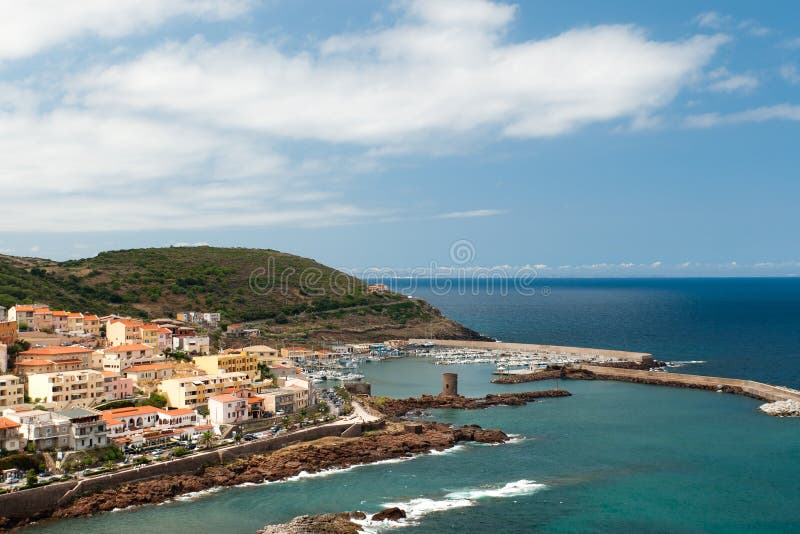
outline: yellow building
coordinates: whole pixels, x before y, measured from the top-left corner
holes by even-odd
[[[155,324],[145,324],[140,327],[141,344],[142,343],[153,347],[157,352],[159,348],[159,332],[161,327]]]
[[[29,398],[48,403],[56,403],[61,407],[86,407],[96,404],[104,399],[105,395],[103,374],[98,371],[85,369],[81,370],[53,373],[37,374],[27,376],[28,394]]]
[[[243,352],[239,353],[228,353],[200,356],[193,357],[193,361],[196,366],[209,374],[214,375],[219,374],[219,372],[241,372],[246,373],[251,380],[255,380],[259,376],[258,365],[259,361],[255,354]]]
[[[251,380],[245,372],[229,372],[216,375],[204,375],[179,378],[173,378],[161,381],[158,390],[167,396],[169,406],[179,408],[194,408],[200,405],[207,404],[209,398],[221,393],[227,388],[245,388],[250,386]]]
[[[67,319],[67,331],[71,333],[84,333],[84,318],[82,313],[73,312],[68,314]]]
[[[269,364],[278,362],[280,358],[277,350],[271,347],[264,345],[253,345],[241,349],[241,352],[244,353],[256,356],[258,363],[265,363]]]
[[[294,361],[307,360],[312,358],[314,351],[308,348],[304,347],[296,346],[286,347],[281,348],[280,352],[281,358]]]
[[[140,330],[143,324],[140,320],[114,319],[107,323],[106,330],[106,337],[110,346],[116,346],[134,344],[141,342],[141,335]]]
[[[21,378],[14,375],[2,375],[0,378],[0,407],[6,407],[21,404],[24,402],[24,385]]]

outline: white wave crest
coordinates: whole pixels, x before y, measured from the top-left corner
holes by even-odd
[[[541,484],[529,480],[523,479],[513,482],[509,482],[502,486],[469,488],[461,491],[450,492],[439,499],[421,497],[402,502],[388,502],[381,505],[385,508],[397,507],[403,509],[407,514],[405,518],[395,522],[386,521],[358,520],[354,521],[362,527],[362,532],[371,533],[388,528],[397,528],[419,524],[419,520],[429,514],[460,508],[470,507],[477,505],[479,500],[490,498],[506,498],[531,494],[547,487]]]

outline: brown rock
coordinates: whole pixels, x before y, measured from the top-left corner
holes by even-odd
[[[405,518],[407,514],[403,509],[396,507],[391,507],[384,510],[373,515],[372,518],[373,521],[397,521],[402,518]]]

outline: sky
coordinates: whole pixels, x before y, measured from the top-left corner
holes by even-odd
[[[536,270],[540,276],[715,276],[799,274],[800,184],[800,14],[794,2],[669,2],[669,6],[643,2],[507,2],[480,0],[307,1],[303,0],[38,0],[0,4],[0,254],[66,259],[92,256],[101,250],[202,244],[271,248],[307,256],[343,269],[393,268],[399,273],[455,267]]]

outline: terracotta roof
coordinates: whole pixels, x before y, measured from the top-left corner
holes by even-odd
[[[153,324],[146,324],[141,326],[141,329],[144,330],[153,331],[153,330],[157,331],[161,328],[157,325]]]
[[[32,305],[17,305],[14,307],[17,312],[32,312],[34,308],[33,307]]]
[[[48,309],[50,308],[36,308],[33,310],[34,314],[45,314],[50,313],[52,312]]]
[[[159,333],[163,333],[170,334],[172,333],[169,329],[161,327],[160,327],[158,331]]]
[[[121,323],[126,326],[141,326],[144,324],[140,321],[123,319],[116,319],[111,321],[112,324],[119,323]]]
[[[62,310],[56,310],[52,312],[53,317],[54,316],[65,317],[68,315],[66,311]]]
[[[254,404],[263,403],[264,399],[263,397],[255,396],[247,398],[248,405],[249,404]]]
[[[182,408],[184,409],[179,409],[167,410],[163,413],[165,413],[168,415],[190,415],[195,413],[195,410],[191,408]]]
[[[92,350],[83,347],[71,346],[66,347],[60,346],[48,346],[46,347],[35,348],[19,353],[24,356],[50,356],[70,354],[80,354],[93,352]]]
[[[105,349],[105,353],[118,353],[132,351],[138,351],[147,350],[151,351],[154,349],[151,346],[142,344],[131,344],[127,345],[122,345]]]
[[[125,372],[136,372],[145,371],[166,369],[170,368],[174,368],[174,366],[169,364],[144,364],[130,367],[125,369]]]
[[[120,374],[112,371],[102,371],[102,375],[105,377],[121,376]]]
[[[16,428],[21,426],[21,424],[5,417],[0,417],[0,429],[5,429]]]
[[[243,400],[243,399],[234,396],[229,394],[220,394],[214,396],[210,398],[210,400],[214,400],[220,402],[231,402]]]
[[[17,366],[33,366],[52,365],[55,363],[51,360],[33,359],[18,361],[14,364]]]
[[[84,320],[95,320],[95,321],[99,320],[98,316],[94,315],[84,315]]]
[[[83,318],[83,314],[81,313],[76,312],[72,312],[68,314],[68,318]]]
[[[129,407],[106,410],[102,411],[101,414],[105,420],[111,418],[111,419],[118,418],[151,414],[157,414],[165,411],[159,408],[150,406],[141,406],[139,407]]]

